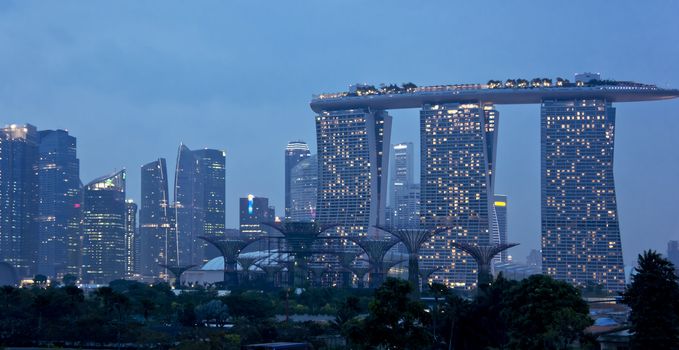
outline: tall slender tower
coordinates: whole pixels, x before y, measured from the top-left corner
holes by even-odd
[[[181,144],[178,153],[175,177],[174,205],[178,239],[179,264],[199,264],[206,261],[205,255],[206,243],[197,237],[204,236],[219,236],[225,233],[225,152],[221,150],[205,149],[193,151]]]
[[[285,219],[291,219],[292,204],[291,189],[293,179],[291,175],[293,168],[302,161],[310,157],[311,155],[309,148],[306,142],[299,140],[301,141],[291,141],[287,144],[285,152]]]
[[[298,163],[290,172],[290,195],[291,205],[289,213],[289,219],[296,221],[314,221],[316,216],[317,195],[318,185],[318,159],[317,155],[312,155]]]
[[[390,225],[394,227],[405,228],[415,228],[419,227],[419,199],[420,189],[419,184],[414,184],[414,148],[412,142],[405,142],[392,145],[391,175],[389,182],[390,187],[389,196],[389,205]]]
[[[506,195],[500,195],[496,194],[494,201],[494,211],[495,219],[493,223],[494,227],[493,226],[494,243],[504,244],[508,243],[507,236],[508,225],[507,222],[508,200]],[[507,262],[508,258],[507,251],[505,250],[499,254],[497,262]]]
[[[571,282],[576,285],[591,283],[601,284],[607,289],[614,292],[623,291],[625,284],[624,272],[613,171],[614,149],[615,110],[609,101],[595,99],[579,100],[546,100],[542,102],[541,117],[541,149],[542,155],[541,174],[542,226],[542,272],[557,279]]]
[[[39,211],[39,186],[38,167],[39,151],[38,147],[39,136],[35,127],[29,124],[23,125],[16,125],[12,124],[0,129],[0,259],[14,266],[21,277],[29,277],[36,273],[36,267],[39,243],[39,229],[37,219]]]
[[[75,255],[80,255],[79,247],[80,235],[80,216],[81,193],[79,173],[79,160],[76,155],[76,138],[69,135],[67,131],[61,130],[47,130],[39,132],[40,139],[39,150],[39,175],[40,198],[38,222],[40,245],[39,249],[38,272],[51,277],[61,276],[66,273],[78,274],[77,261],[73,261]]]
[[[126,253],[125,266],[125,276],[131,276],[137,273],[138,265],[140,242],[138,235],[137,224],[137,219],[138,205],[130,199],[126,199],[125,224],[125,249]]]
[[[384,223],[384,219],[387,190],[387,174],[392,117],[385,111],[351,110],[321,112],[316,118],[316,130],[318,147],[318,188],[316,221],[322,224],[341,224],[349,234],[359,235],[367,235],[372,226]]]
[[[451,243],[458,242],[485,245],[492,243],[491,230],[493,216],[494,184],[493,180],[498,114],[492,105],[476,104],[463,104],[425,105],[421,112],[421,214],[426,228],[451,227],[449,231],[436,235],[422,251],[422,266],[426,268],[441,268],[434,276],[449,286],[464,288],[472,288],[476,283],[476,265],[470,257],[460,250],[455,248]]]
[[[142,273],[149,276],[159,277],[164,276],[164,269],[158,264],[176,264],[178,256],[176,230],[172,227],[170,217],[172,213],[169,204],[168,184],[166,162],[163,157],[155,161],[146,164],[141,167],[141,199],[139,217],[139,222],[142,245],[143,266]]]
[[[125,169],[112,174],[98,178],[85,185],[83,192],[84,196],[83,211],[83,280],[89,283],[107,283],[115,279],[123,278],[125,274],[125,262],[127,258],[125,236]]]

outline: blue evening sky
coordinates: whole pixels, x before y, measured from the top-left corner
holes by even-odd
[[[29,122],[43,129],[65,128],[77,137],[83,183],[122,167],[129,169],[128,195],[139,201],[139,166],[160,157],[167,158],[171,174],[180,141],[192,148],[218,148],[227,150],[227,227],[237,227],[237,198],[251,193],[271,198],[279,214],[283,211],[283,151],[288,140],[305,139],[315,150],[314,115],[307,106],[312,93],[341,91],[354,82],[435,84],[481,82],[493,79],[571,76],[574,72],[595,71],[608,78],[652,83],[679,88],[679,2],[670,1],[282,1],[0,1],[0,124]],[[679,156],[679,100],[618,105],[615,174],[626,264],[631,264],[641,249],[652,248],[665,252],[667,240],[679,238]],[[499,106],[501,114],[496,192],[509,195],[509,239],[522,244],[510,253],[519,261],[540,244],[540,211],[539,106]],[[418,141],[418,110],[393,111],[395,118],[392,141]]]

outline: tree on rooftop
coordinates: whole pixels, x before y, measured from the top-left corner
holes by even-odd
[[[632,349],[679,349],[679,286],[677,282],[674,265],[655,251],[649,250],[638,256],[638,265],[634,268],[635,273],[632,277],[632,282],[623,294],[623,301],[631,307],[630,321],[632,334],[631,343]]]

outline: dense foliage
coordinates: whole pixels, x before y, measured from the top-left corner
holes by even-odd
[[[645,251],[638,259],[638,265],[635,269],[631,284],[624,293],[623,299],[631,308],[630,322],[632,335],[631,343],[632,349],[679,349],[679,286],[673,264],[654,251]]]

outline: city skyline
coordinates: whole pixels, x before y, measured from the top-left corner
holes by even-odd
[[[62,75],[68,73],[98,72],[92,64],[99,53],[112,53],[113,62],[101,62],[103,70],[122,65],[121,77],[147,66],[136,55],[145,42],[159,49],[160,66],[148,74],[157,79],[181,64],[162,55],[178,53],[177,46],[167,44],[156,31],[143,36],[131,44],[133,53],[121,55],[117,39],[129,36],[129,31],[117,35],[103,29],[104,42],[82,58],[86,70],[74,69],[71,64],[90,35],[77,33],[79,23],[58,26],[55,32],[41,23],[33,33],[17,37],[39,43],[56,38],[56,44],[29,50],[5,35],[1,39],[21,57],[34,58],[47,78],[37,80],[33,74],[24,74],[35,90],[17,82],[16,74],[7,70],[6,92],[0,100],[3,110],[2,125],[31,123],[43,129],[65,129],[78,138],[82,180],[87,180],[115,169],[128,168],[128,193],[136,203],[140,203],[138,166],[158,157],[168,158],[168,169],[174,169],[174,151],[179,141],[198,146],[227,150],[227,227],[237,227],[237,199],[251,192],[271,199],[280,215],[283,206],[283,189],[278,180],[283,174],[283,158],[277,155],[289,140],[307,140],[315,154],[313,115],[306,106],[310,93],[335,90],[357,81],[432,84],[454,81],[484,81],[495,78],[568,75],[578,71],[600,71],[607,77],[679,87],[678,71],[669,64],[679,57],[676,47],[648,47],[645,38],[652,36],[661,41],[671,39],[678,31],[668,14],[676,11],[676,4],[649,8],[648,18],[595,5],[589,12],[568,6],[548,12],[581,18],[586,25],[571,30],[582,35],[539,33],[526,24],[515,23],[513,36],[522,36],[539,45],[516,42],[497,30],[480,29],[461,42],[469,43],[491,35],[490,46],[496,44],[499,54],[491,59],[439,58],[417,58],[414,50],[400,50],[404,46],[430,43],[418,25],[422,19],[391,8],[388,12],[395,21],[414,21],[414,26],[397,30],[398,41],[375,33],[367,34],[369,38],[379,37],[386,42],[368,52],[390,58],[380,63],[364,63],[332,73],[305,56],[315,48],[328,48],[328,44],[310,43],[300,52],[281,50],[281,64],[268,64],[257,58],[253,67],[263,67],[263,73],[236,73],[238,88],[218,92],[223,86],[208,78],[204,70],[190,78],[180,70],[175,78],[193,88],[206,81],[210,98],[203,98],[172,84],[148,93],[149,85],[122,93],[116,77],[99,72],[86,79]],[[658,165],[664,159],[673,159],[677,144],[672,140],[679,129],[676,114],[679,104],[673,101],[649,105],[617,105],[616,184],[625,261],[632,261],[642,246],[663,251],[665,242],[679,236],[679,223],[669,200],[679,193],[672,180],[679,172],[677,164]],[[531,248],[539,247],[539,189],[532,188],[539,180],[539,130],[537,126],[537,107],[502,107],[503,125],[498,137],[499,147],[496,192],[511,196],[510,236],[523,244],[508,253],[521,260]],[[212,65],[219,73],[235,62],[236,67],[248,67],[238,54],[223,66],[216,62],[224,55],[243,46],[246,42],[224,43],[208,35],[194,43],[196,56],[181,50],[188,62]],[[392,140],[416,142],[417,112],[395,112]],[[349,41],[340,34],[331,49],[330,63],[337,65],[349,56],[341,51],[354,44],[365,50],[368,40]],[[8,21],[36,17],[19,3],[0,9]],[[306,24],[283,30],[294,38],[320,38],[338,32],[322,28],[318,34],[305,34]],[[195,33],[182,26],[170,30],[184,43],[214,29],[198,26]],[[568,37],[580,37],[578,47],[593,54],[582,56],[564,51],[558,58],[551,54],[562,47],[573,47],[576,41]],[[272,43],[270,30],[256,29],[250,38],[261,44]],[[508,8],[489,9],[484,20],[500,22]],[[42,53],[66,52],[53,66],[43,64]],[[514,10],[532,14],[548,13],[534,2]],[[294,82],[288,90],[266,85],[272,74],[280,81]],[[18,72],[27,73],[25,65],[6,57],[2,61]],[[535,61],[528,67],[510,56],[521,52]],[[301,11],[302,16],[343,10],[331,6],[330,11],[317,8]],[[194,12],[187,14],[193,18],[207,16],[207,23],[219,29],[215,18]],[[254,48],[243,52],[249,57],[268,53],[267,49]],[[632,28],[615,25],[614,18],[641,24]],[[124,131],[127,144],[118,146],[114,133]],[[112,10],[110,22],[131,17]],[[67,88],[56,91],[48,87],[65,79]],[[197,123],[186,129],[181,117],[193,117]],[[161,17],[174,18],[176,9],[165,9]],[[368,13],[377,13],[376,6],[360,5]],[[38,94],[46,96],[38,104],[28,102]],[[62,14],[77,11],[72,8],[50,10]],[[142,22],[132,15],[132,26],[138,29]],[[433,4],[415,13],[433,13]],[[95,18],[102,18],[107,11],[94,10]],[[510,154],[520,148],[528,150],[521,156]],[[140,135],[152,133],[153,144]],[[594,14],[603,11],[610,13],[605,19]],[[160,19],[159,27],[167,30],[167,23]],[[342,23],[338,17],[330,17],[331,23]],[[658,188],[648,188],[644,183],[656,183]],[[233,15],[243,8],[229,8]],[[600,34],[588,38],[587,31]],[[97,126],[106,119],[107,128]],[[288,65],[293,75],[283,72]],[[142,14],[151,9],[140,7]],[[274,23],[289,20],[274,19]]]

